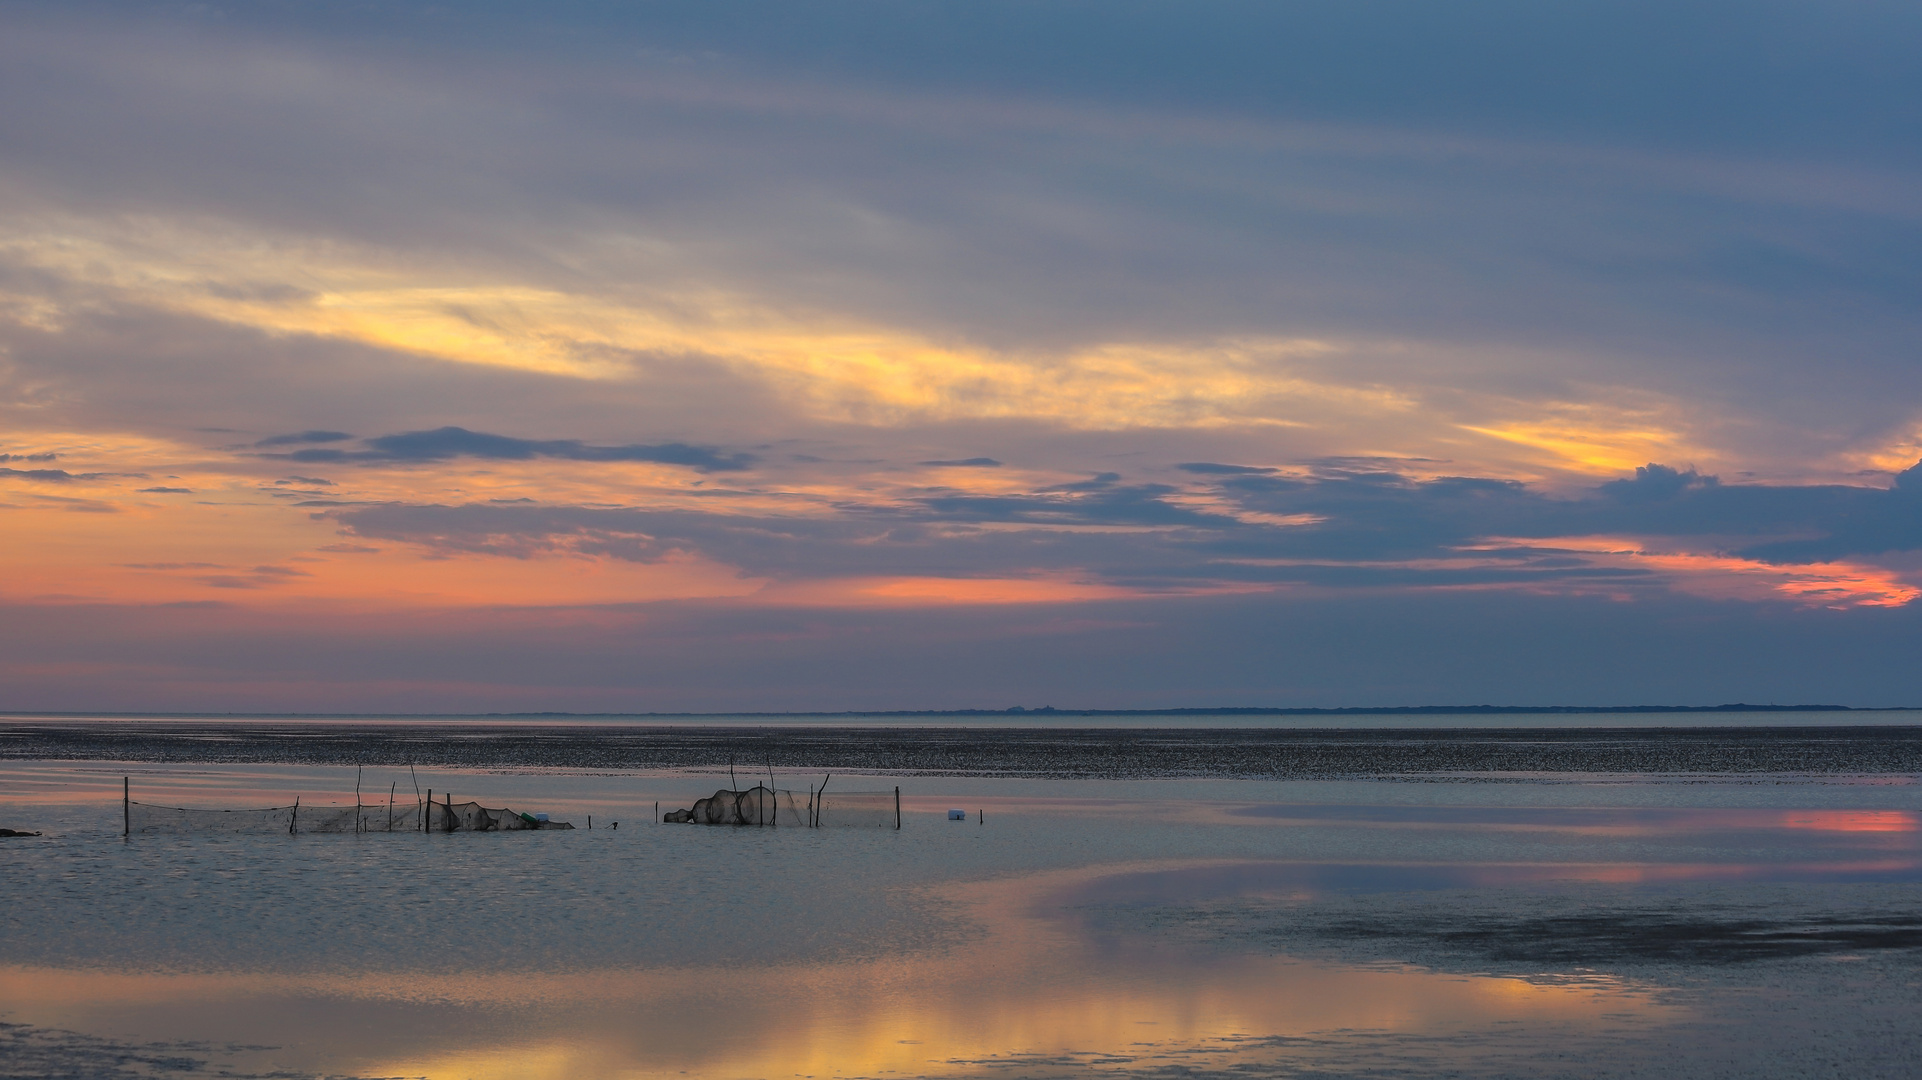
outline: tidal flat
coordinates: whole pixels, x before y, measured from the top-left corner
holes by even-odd
[[[733,751],[739,787],[753,782],[903,791],[901,829],[730,828],[656,824],[653,815],[729,786],[725,742],[702,741],[699,760],[556,759],[592,746],[595,735],[468,727],[371,755],[328,725],[114,730],[115,759],[48,753],[46,737],[13,724],[0,765],[0,826],[42,832],[0,842],[0,1077],[776,1077],[1915,1076],[1922,1065],[1922,772],[1912,762],[1918,731],[1656,733],[1462,734],[1446,753],[1414,754],[1412,737],[1261,740],[1239,732],[1140,738],[1081,732],[963,738],[801,729],[782,752]],[[122,777],[137,802],[215,808],[341,803],[412,800],[414,786],[574,821],[576,831],[428,834],[121,836]],[[656,731],[623,733],[606,755],[666,745]],[[1337,746],[1321,774],[1302,761],[1304,745]],[[551,753],[529,764],[516,748],[545,741]]]

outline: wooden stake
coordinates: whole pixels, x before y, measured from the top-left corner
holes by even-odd
[[[123,837],[130,837],[130,781],[128,777],[123,776]]]
[[[894,790],[896,815],[897,819],[897,831],[901,828],[900,790],[897,785]]]

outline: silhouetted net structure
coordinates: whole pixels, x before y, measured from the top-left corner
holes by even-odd
[[[801,792],[758,785],[748,790],[723,789],[695,802],[691,808],[671,811],[661,817],[664,822],[715,825],[794,827],[846,827],[899,828],[899,789],[883,791]]]
[[[369,833],[518,831],[572,829],[571,823],[545,820],[506,808],[486,808],[475,802],[451,803],[366,804],[337,806],[299,804],[257,809],[199,809],[153,805],[127,800],[125,804],[125,828],[130,835]]]
[[[475,831],[479,832],[566,829],[574,829],[571,823],[546,820],[531,814],[518,812],[506,808],[492,809],[471,801],[463,803],[428,803],[425,831],[436,832]]]

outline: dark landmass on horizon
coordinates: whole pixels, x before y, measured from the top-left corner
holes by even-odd
[[[246,711],[127,712],[56,710],[0,710],[0,718],[57,717],[112,719],[187,719],[221,717],[273,719],[388,719],[570,718],[589,719],[616,718],[895,717],[950,717],[1024,715],[1100,717],[1161,716],[1341,716],[1446,715],[1529,715],[1850,712],[1919,711],[1922,706],[1854,706],[1819,704],[1769,705],[1739,703],[1713,705],[1551,706],[1445,705],[1373,707],[1190,707],[1155,709],[1063,709],[1050,706],[991,709],[695,712],[581,712],[555,711],[413,713],[391,712],[356,713],[336,712],[309,713]]]
[[[1647,728],[1384,729],[835,727],[491,725],[483,728],[422,724],[213,723],[97,720],[0,723],[0,759],[105,761],[173,765],[222,764],[724,772],[732,764],[751,772],[771,769],[805,786],[795,774],[862,774],[1080,779],[1358,779],[1376,777],[1529,779],[1530,774],[1797,775],[1922,774],[1922,725]]]

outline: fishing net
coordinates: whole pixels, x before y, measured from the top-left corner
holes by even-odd
[[[801,800],[796,798],[796,793],[759,785],[746,791],[720,790],[711,796],[697,801],[690,810],[673,811],[665,817],[669,821],[717,825],[757,825],[802,827],[807,824],[805,792]]]
[[[814,793],[758,786],[744,791],[724,789],[695,802],[691,808],[671,811],[663,816],[663,822],[717,825],[745,825],[837,827],[898,827],[898,795],[897,791]]]
[[[422,809],[422,804],[300,805],[255,809],[224,810],[169,807],[130,801],[126,802],[126,828],[130,835],[204,834],[208,833],[261,834],[400,832],[437,831],[505,831],[574,828],[567,822],[545,821],[505,808],[485,808],[474,802],[448,804],[435,802]]]
[[[573,829],[572,825],[566,822],[544,821],[532,815],[505,808],[486,808],[472,801],[463,803],[430,803],[427,815],[427,831],[510,831],[552,829]]]
[[[898,790],[880,791],[830,791],[818,794],[815,800],[818,824],[823,827],[851,827],[898,828]]]

